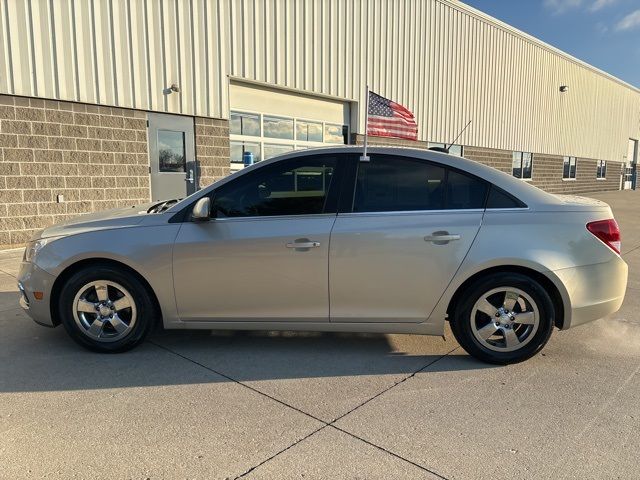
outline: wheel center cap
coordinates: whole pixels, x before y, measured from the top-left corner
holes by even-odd
[[[99,312],[101,316],[105,317],[110,315],[111,314],[111,310],[108,306],[104,305],[101,305],[99,309]]]
[[[502,314],[499,319],[500,323],[503,325],[508,325],[512,323],[511,319],[508,314]]]

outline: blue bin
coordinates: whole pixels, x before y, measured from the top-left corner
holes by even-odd
[[[247,151],[243,153],[243,163],[245,167],[249,166],[254,164],[254,156],[253,152],[249,152]]]

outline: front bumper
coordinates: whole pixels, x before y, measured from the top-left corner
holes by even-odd
[[[624,300],[628,275],[628,267],[622,258],[617,256],[609,262],[557,270],[553,272],[564,286],[567,292],[570,308],[568,313],[565,308],[565,318],[563,330],[605,317],[619,310]]]
[[[51,292],[55,279],[55,277],[30,262],[22,262],[20,268],[18,276],[18,286],[21,292],[20,305],[31,318],[38,324],[50,327],[56,326],[52,319],[50,306],[51,302]],[[36,298],[35,292],[42,292],[41,298]]]

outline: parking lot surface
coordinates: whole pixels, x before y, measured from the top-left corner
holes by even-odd
[[[543,353],[524,363],[506,367],[487,366],[466,355],[449,332],[442,338],[405,335],[379,335],[252,332],[160,332],[136,350],[120,355],[98,355],[83,350],[68,338],[62,328],[49,329],[35,325],[19,308],[15,277],[22,251],[0,251],[0,478],[245,478],[249,479],[328,478],[444,478],[456,479],[531,478],[637,478],[640,437],[640,227],[637,216],[640,192],[614,192],[593,195],[611,204],[623,232],[623,256],[630,266],[629,284],[623,309],[609,317],[566,332],[555,332]]]

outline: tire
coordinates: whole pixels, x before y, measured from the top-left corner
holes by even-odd
[[[59,318],[69,336],[80,345],[92,351],[104,353],[115,353],[130,350],[142,342],[150,332],[155,322],[156,312],[155,304],[147,287],[133,274],[109,265],[100,264],[84,268],[74,273],[65,283],[61,291],[58,306]]]
[[[525,275],[517,273],[496,273],[490,274],[475,281],[461,292],[459,303],[454,306],[454,311],[450,322],[455,338],[467,353],[484,362],[503,365],[521,362],[537,354],[548,342],[555,324],[555,311],[553,303],[547,291],[535,280]]]

